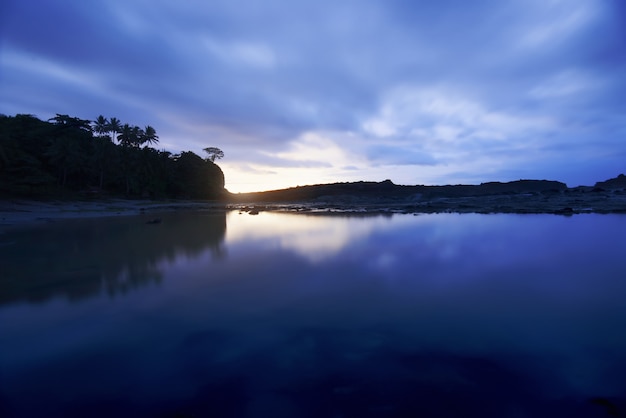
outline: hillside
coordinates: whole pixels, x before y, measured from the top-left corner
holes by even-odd
[[[506,183],[496,182],[483,183],[479,185],[449,185],[433,186],[417,185],[411,186],[394,184],[390,179],[382,182],[362,182],[323,184],[298,187],[264,192],[239,194],[230,196],[234,201],[277,202],[284,202],[307,201],[325,199],[357,199],[363,199],[379,201],[395,201],[405,199],[412,199],[446,197],[459,197],[482,196],[527,193],[558,192],[566,190],[567,186],[562,182],[543,180],[520,180]]]

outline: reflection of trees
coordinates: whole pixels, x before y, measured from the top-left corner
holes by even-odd
[[[173,213],[160,215],[163,222],[148,225],[146,221],[154,218],[147,215],[139,217],[123,217],[61,221],[24,230],[9,231],[2,236],[0,256],[0,304],[22,300],[44,301],[52,297],[61,295],[73,300],[81,299],[105,291],[111,295],[123,293],[149,283],[158,283],[162,278],[162,263],[183,256],[194,258],[208,250],[217,258],[223,256],[222,242],[226,231],[225,213]]]

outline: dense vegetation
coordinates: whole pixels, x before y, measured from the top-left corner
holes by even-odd
[[[223,156],[218,148],[206,148],[208,158],[203,158],[188,150],[175,155],[167,151],[154,149],[150,146],[159,142],[155,128],[147,125],[144,129],[126,124],[122,125],[117,118],[107,119],[100,115],[94,122],[60,114],[46,122],[32,115],[19,114],[15,116],[0,115],[0,196],[54,197],[73,196],[77,194],[133,197],[215,199],[222,197],[225,192],[223,171],[212,161]]]

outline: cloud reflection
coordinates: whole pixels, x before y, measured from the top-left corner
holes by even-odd
[[[328,259],[336,255],[349,245],[364,239],[375,231],[390,227],[389,217],[377,216],[355,216],[286,214],[281,213],[261,212],[258,216],[240,215],[236,212],[231,212],[228,216],[228,228],[226,240],[227,245],[249,240],[265,241],[265,245],[273,246],[291,251],[313,263],[317,263]]]

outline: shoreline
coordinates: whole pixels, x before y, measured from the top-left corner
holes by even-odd
[[[180,210],[223,210],[225,205],[210,202],[192,201],[158,201],[114,199],[87,201],[42,201],[23,199],[0,200],[0,233],[8,229],[28,225],[32,225],[59,220],[89,218],[96,218],[130,216],[154,213],[170,212]]]
[[[110,199],[82,201],[42,201],[23,199],[0,199],[0,232],[9,228],[64,219],[127,216],[185,210],[235,210],[253,215],[263,211],[270,211],[315,214],[372,214],[391,214],[395,213],[420,214],[434,213],[527,214],[541,214],[570,215],[594,213],[605,214],[626,214],[626,192],[603,191],[582,193],[563,192],[559,193],[527,193],[481,196],[447,197],[412,199],[378,199],[359,196],[343,195],[305,201],[283,201],[279,202],[261,201],[201,201]]]

